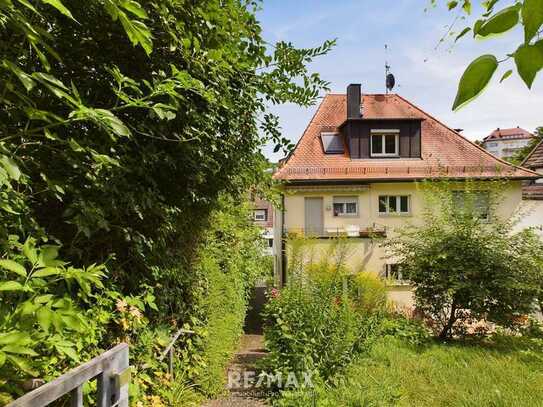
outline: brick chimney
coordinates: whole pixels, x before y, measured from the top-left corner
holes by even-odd
[[[347,119],[356,119],[361,118],[361,84],[349,84],[347,87]]]

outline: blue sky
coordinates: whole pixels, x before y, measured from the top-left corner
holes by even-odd
[[[319,58],[310,66],[311,70],[319,72],[322,78],[330,82],[331,92],[344,92],[348,83],[361,83],[364,93],[384,93],[384,79],[385,43],[390,47],[386,57],[396,78],[395,92],[400,94],[453,128],[464,128],[463,135],[473,140],[484,137],[497,127],[502,128],[520,126],[532,131],[536,127],[543,124],[543,75],[537,78],[530,92],[516,74],[499,85],[501,74],[514,65],[511,60],[501,64],[489,88],[477,99],[458,112],[452,112],[451,107],[461,74],[469,62],[483,53],[493,53],[500,59],[517,47],[523,34],[520,28],[503,36],[482,41],[473,41],[469,33],[451,49],[452,41],[447,42],[436,49],[439,40],[447,31],[447,26],[454,21],[456,13],[447,11],[443,0],[437,8],[424,9],[429,5],[429,0],[302,0],[264,0],[263,9],[257,15],[263,27],[265,39],[270,42],[286,40],[299,47],[317,46],[327,39],[337,38],[337,46],[327,55]],[[306,109],[291,105],[272,107],[272,111],[279,115],[284,136],[294,141],[299,139],[317,106]],[[473,25],[473,19],[456,21],[457,33],[467,25]],[[282,155],[272,154],[270,145],[264,152],[275,162]]]

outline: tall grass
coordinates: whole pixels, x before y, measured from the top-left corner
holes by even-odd
[[[373,347],[369,354],[352,363],[342,374],[334,378],[330,384],[319,386],[313,391],[285,393],[277,405],[284,406],[298,406],[315,405],[320,407],[329,406],[467,406],[479,407],[484,406],[536,407],[543,406],[543,346],[540,341],[510,336],[485,345],[448,344],[432,344],[423,348],[412,348],[395,339],[382,340]]]

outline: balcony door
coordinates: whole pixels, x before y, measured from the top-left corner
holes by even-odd
[[[315,235],[319,236],[324,234],[323,209],[323,198],[319,197],[305,197],[305,231],[306,235]]]

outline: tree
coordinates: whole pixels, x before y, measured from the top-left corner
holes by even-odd
[[[504,186],[498,183],[471,181],[453,184],[442,181],[433,181],[422,186],[426,196],[426,207],[421,225],[412,225],[398,231],[398,235],[386,241],[385,245],[392,255],[399,260],[403,273],[414,285],[416,306],[437,324],[440,339],[451,338],[456,322],[468,315],[472,318],[483,319],[507,326],[514,326],[517,317],[530,313],[540,292],[543,275],[543,245],[532,230],[513,232],[513,221],[498,218],[495,208]]]
[[[483,12],[472,25],[455,32],[454,27],[458,21],[463,21],[472,14],[472,0],[447,1],[447,9],[459,13],[446,34],[440,41],[444,41],[447,35],[453,36],[455,42],[471,33],[474,39],[486,39],[509,32],[516,28],[521,28],[524,34],[523,40],[515,50],[510,50],[504,55],[497,57],[491,54],[486,54],[477,58],[468,65],[460,80],[456,97],[452,109],[457,110],[478,96],[487,86],[497,70],[499,65],[503,65],[508,61],[512,59],[519,75],[530,90],[538,73],[543,67],[543,39],[541,39],[543,20],[543,0],[526,0],[505,2],[496,0],[487,0],[482,2]],[[513,72],[513,68],[504,70],[500,82],[508,78]],[[431,3],[435,6],[439,0],[432,0]]]
[[[189,261],[220,195],[226,193],[239,198],[249,185],[259,184],[266,163],[259,149],[268,141],[288,150],[290,142],[281,135],[277,118],[266,111],[269,104],[291,102],[308,106],[328,84],[305,67],[314,57],[324,54],[333,46],[332,40],[312,49],[297,49],[287,42],[269,44],[261,37],[261,28],[255,16],[259,2],[227,0],[157,0],[144,2],[119,0],[72,1],[65,7],[61,1],[38,1],[6,0],[0,2],[0,161],[3,171],[22,173],[4,186],[6,193],[19,194],[26,205],[14,207],[14,200],[4,195],[0,208],[4,229],[0,242],[6,248],[9,234],[37,234],[63,242],[62,256],[78,264],[108,261],[114,278],[128,290],[135,290],[147,279],[164,283],[164,275],[151,270],[177,268]],[[21,218],[36,221],[22,226]]]

